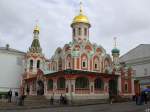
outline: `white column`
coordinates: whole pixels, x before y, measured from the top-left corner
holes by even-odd
[[[118,78],[118,92],[120,93],[121,92],[122,94],[121,84],[122,86],[121,81],[121,74]]]
[[[89,86],[90,90],[90,94],[94,94],[94,80],[90,81],[90,86],[89,84],[90,88]],[[92,89],[92,85],[93,87],[93,92]]]
[[[75,80],[73,79],[68,79],[67,83],[68,81],[68,98],[70,101],[70,103],[72,103],[74,99],[75,89]],[[72,89],[72,85],[73,87],[73,92]]]
[[[105,95],[109,95],[109,80],[105,79],[107,80],[103,80],[104,82],[104,93]]]
[[[47,84],[48,80],[46,79],[44,82],[44,91],[45,95],[49,94],[47,92]]]

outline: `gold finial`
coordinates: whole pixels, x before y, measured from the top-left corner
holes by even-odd
[[[116,48],[116,43],[117,37],[114,37],[114,48]]]
[[[38,25],[38,20],[36,20],[36,24],[34,30],[35,33],[37,31],[39,34],[40,30],[40,29]]]
[[[83,14],[82,5],[82,1],[80,1],[80,14]]]

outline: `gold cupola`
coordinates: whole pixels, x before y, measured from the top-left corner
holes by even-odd
[[[34,29],[34,32],[38,32],[39,34],[40,30],[40,29],[38,25],[36,25]]]
[[[79,15],[75,16],[71,25],[71,26],[76,23],[84,23],[89,25],[90,27],[90,23],[87,16],[83,14],[82,6],[82,2],[80,2],[80,10]]]

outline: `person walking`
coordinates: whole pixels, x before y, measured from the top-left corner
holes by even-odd
[[[27,86],[26,90],[27,94],[28,96],[30,92],[30,89],[28,85]]]
[[[8,92],[8,102],[11,103],[12,95],[12,93],[11,88]]]
[[[50,104],[53,105],[54,103],[54,96],[52,95],[50,99]]]
[[[63,104],[63,97],[61,92],[60,100],[60,104]]]
[[[144,93],[143,97],[144,95],[144,101],[146,105],[147,103],[147,93],[145,91]]]
[[[18,93],[19,92],[15,91],[15,102],[17,105],[18,97]]]
[[[136,93],[135,98],[136,105],[138,105],[138,95],[139,97],[138,93]]]
[[[112,92],[113,91],[109,90],[109,103],[112,104],[113,97]]]

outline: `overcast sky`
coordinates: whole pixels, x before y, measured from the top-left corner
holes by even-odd
[[[39,21],[40,31],[40,41],[43,51],[47,58],[51,57],[58,46],[63,47],[65,43],[67,43],[72,40],[72,34],[70,25],[72,21],[74,16],[78,14],[79,10],[79,4],[80,0],[0,0],[0,47],[8,43],[13,48],[26,52],[30,46],[33,39],[33,30],[37,20]],[[83,8],[84,12],[88,17],[92,26],[90,29],[90,40],[92,43],[96,43],[104,47],[109,55],[113,46],[113,37],[117,37],[117,47],[121,50],[121,55],[140,44],[150,44],[150,0],[83,0]]]

